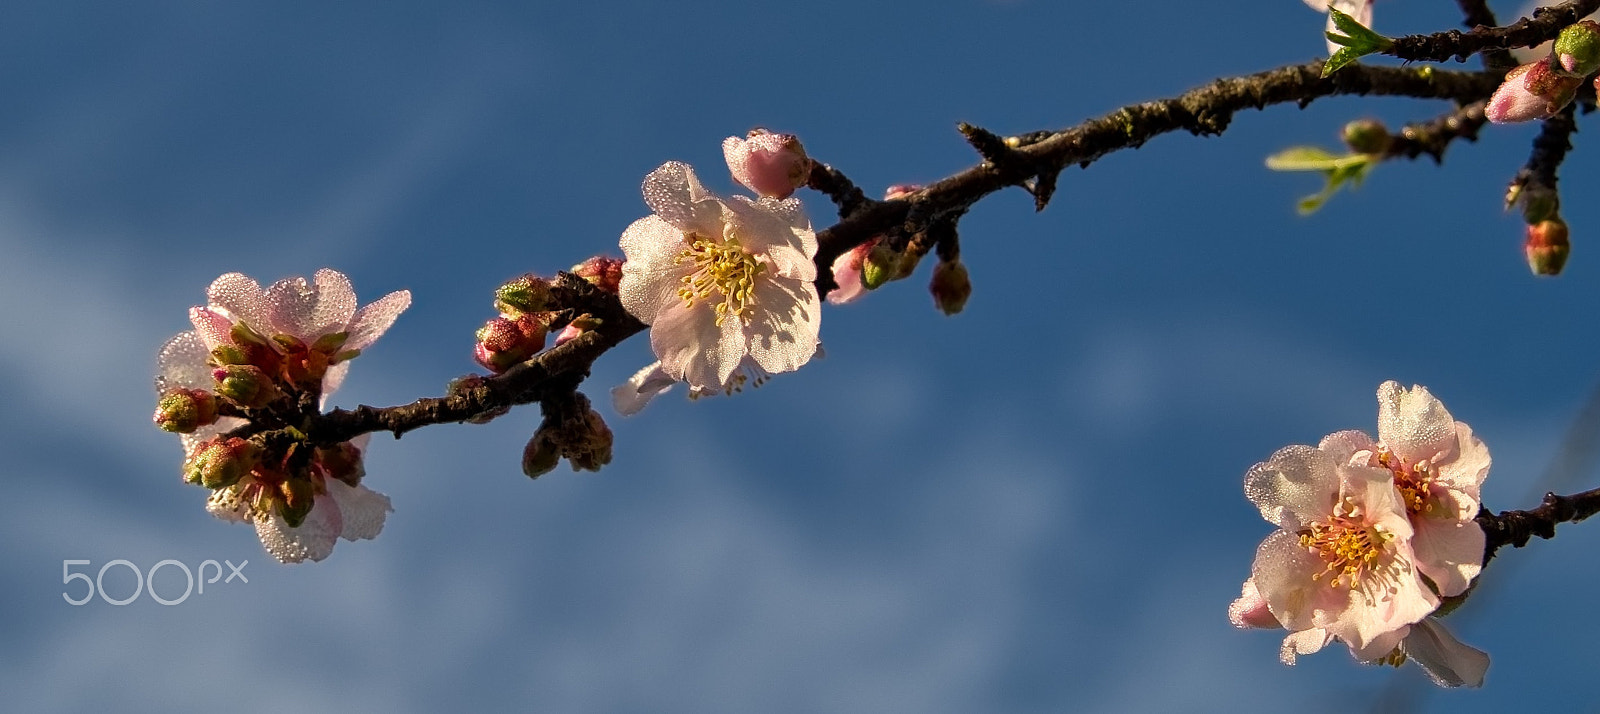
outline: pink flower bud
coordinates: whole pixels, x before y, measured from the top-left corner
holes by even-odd
[[[1558,216],[1526,227],[1524,251],[1529,266],[1534,275],[1553,276],[1560,274],[1570,254],[1569,232],[1568,225]]]
[[[617,293],[622,276],[623,259],[605,256],[595,256],[571,268],[570,272],[608,293]]]
[[[1582,78],[1566,76],[1552,67],[1549,57],[1516,67],[1508,73],[1504,81],[1491,98],[1485,110],[1486,117],[1493,123],[1511,123],[1547,118],[1559,111],[1572,101]]]
[[[761,196],[782,199],[791,195],[795,189],[805,185],[809,176],[811,163],[798,139],[794,135],[772,133],[760,128],[751,131],[746,139],[731,137],[724,140],[723,147],[725,158],[734,179]]]
[[[923,186],[916,184],[897,184],[889,187],[885,193],[884,200],[891,200],[898,199],[916,192],[922,190]]]
[[[154,423],[163,430],[176,433],[190,433],[201,427],[216,423],[218,416],[218,405],[215,395],[205,390],[180,388],[167,391],[160,398],[154,416]]]
[[[490,320],[475,334],[478,340],[474,353],[475,359],[487,369],[498,374],[531,357],[545,347],[550,313],[526,313],[514,319],[499,317]]]
[[[553,430],[546,426],[541,426],[525,446],[522,462],[522,470],[529,478],[537,478],[553,470],[560,463],[561,449],[553,437]]]
[[[866,294],[867,290],[863,280],[863,265],[868,254],[881,239],[873,238],[840,255],[831,266],[834,279],[838,287],[827,295],[828,302],[836,305],[849,303]]]
[[[929,288],[937,307],[946,315],[953,315],[962,311],[971,294],[972,289],[967,270],[959,260],[940,261],[934,270]]]
[[[217,437],[196,450],[185,463],[185,481],[215,490],[229,487],[238,482],[254,468],[259,461],[260,449],[255,443],[236,437]]]

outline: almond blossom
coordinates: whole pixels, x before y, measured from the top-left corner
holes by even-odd
[[[1396,381],[1387,381],[1378,388],[1379,413],[1377,442],[1361,431],[1344,431],[1326,436],[1318,447],[1342,463],[1380,468],[1390,473],[1414,533],[1412,544],[1418,570],[1432,582],[1440,596],[1453,596],[1464,592],[1481,570],[1485,536],[1475,519],[1479,511],[1480,488],[1492,462],[1487,448],[1466,423],[1455,421],[1443,404],[1421,385],[1404,390]]]
[[[257,418],[324,402],[346,376],[349,361],[377,340],[410,304],[409,291],[396,291],[360,309],[347,277],[325,268],[309,279],[283,279],[264,289],[255,281],[237,272],[221,276],[208,288],[208,304],[190,309],[194,329],[175,336],[160,348],[156,386],[165,407],[156,414],[163,428],[197,426],[180,435],[185,450],[187,480],[214,488],[207,509],[223,520],[253,522],[266,549],[282,562],[324,559],[336,539],[373,538],[391,509],[388,498],[360,484],[365,437],[324,448],[298,443],[273,458],[258,459],[261,448],[244,449],[239,438],[222,436]],[[200,393],[214,394],[230,413],[202,423],[175,418],[175,408]],[[239,454],[237,463],[227,463],[230,454]]]
[[[1424,582],[1416,566],[1411,541],[1414,532],[1390,470],[1351,465],[1318,448],[1298,445],[1282,448],[1267,461],[1254,466],[1246,475],[1245,491],[1265,519],[1279,527],[1258,548],[1250,578],[1271,617],[1289,631],[1283,645],[1283,660],[1291,664],[1295,655],[1315,652],[1334,639],[1344,642],[1358,660],[1370,662],[1390,656],[1416,623],[1439,607],[1439,598]],[[1259,608],[1235,604],[1235,621],[1263,622]]]
[[[665,375],[702,390],[723,390],[743,364],[751,364],[768,375],[796,370],[812,358],[818,346],[819,300],[814,286],[816,239],[797,199],[750,199],[738,196],[726,201],[706,190],[686,163],[669,162],[647,175],[643,185],[644,200],[655,213],[628,226],[619,243],[627,256],[618,293],[626,310],[650,327],[650,344]]]
[[[1339,10],[1350,16],[1363,26],[1371,28],[1373,18],[1373,0],[1304,0],[1306,5],[1319,12],[1328,13],[1330,8]],[[1327,45],[1330,55],[1338,51],[1342,46],[1328,39]],[[1337,31],[1330,13],[1326,29],[1327,33]]]

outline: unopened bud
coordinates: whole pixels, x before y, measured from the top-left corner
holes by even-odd
[[[745,139],[730,137],[723,142],[724,155],[733,178],[761,196],[781,199],[789,197],[797,188],[806,185],[811,169],[811,162],[798,139],[794,135],[773,133],[759,128],[751,131]]]
[[[163,430],[176,433],[190,433],[201,427],[215,423],[218,417],[218,407],[215,395],[205,390],[180,388],[167,391],[160,398],[153,418],[156,425]]]
[[[1391,137],[1385,126],[1380,122],[1374,119],[1359,119],[1347,123],[1342,129],[1342,138],[1346,145],[1354,152],[1365,154],[1382,154],[1386,152],[1391,142]]]
[[[1559,216],[1527,226],[1524,245],[1525,256],[1531,270],[1535,275],[1552,276],[1560,274],[1570,254],[1569,228]]]
[[[1552,66],[1552,58],[1546,57],[1512,69],[1490,99],[1485,109],[1485,116],[1493,123],[1511,123],[1547,118],[1555,114],[1571,102],[1582,79],[1559,72]]]
[[[554,436],[555,429],[549,425],[541,425],[527,444],[523,453],[522,468],[524,473],[531,478],[537,478],[553,470],[559,462],[561,455],[561,448],[556,442]]]
[[[598,412],[588,409],[574,430],[572,437],[566,445],[564,452],[574,470],[598,471],[612,460],[614,435]]]
[[[214,366],[249,364],[249,356],[245,350],[237,346],[229,344],[221,344],[211,350],[208,363]]]
[[[1562,30],[1553,44],[1553,54],[1557,64],[1564,72],[1575,77],[1585,77],[1600,69],[1600,25],[1591,20],[1583,20]]]
[[[937,307],[946,315],[953,315],[962,311],[972,292],[972,288],[967,270],[963,264],[958,260],[942,261],[935,267],[929,288]]]
[[[333,446],[317,448],[314,453],[314,461],[323,471],[326,476],[337,479],[353,487],[358,485],[365,474],[361,450],[350,442],[343,442]]]
[[[260,447],[250,441],[236,437],[218,437],[197,448],[184,465],[185,481],[215,490],[229,487],[238,482],[254,468],[259,461]]]
[[[257,366],[247,365],[227,365],[213,370],[213,376],[217,383],[216,394],[244,408],[257,408],[265,406],[278,398],[282,393],[265,371]]]
[[[921,190],[924,186],[916,184],[897,184],[889,187],[886,191],[884,196],[884,200],[891,200],[901,198]]]
[[[618,292],[622,273],[623,259],[605,256],[594,256],[579,264],[573,266],[569,272],[591,283],[601,290],[613,294]]]
[[[533,274],[525,274],[502,285],[495,291],[495,308],[509,318],[516,318],[523,314],[545,310],[551,299],[549,282]]]
[[[887,282],[901,277],[902,263],[902,254],[892,249],[886,241],[877,241],[862,259],[861,270],[861,280],[863,287],[873,291]]]
[[[292,475],[285,478],[279,485],[278,496],[274,503],[275,510],[290,528],[299,528],[314,506],[314,487],[310,479],[299,475]]]
[[[477,341],[474,353],[475,359],[487,369],[498,374],[521,362],[525,361],[544,348],[549,324],[549,313],[525,313],[514,319],[499,317],[490,320],[476,333]]]

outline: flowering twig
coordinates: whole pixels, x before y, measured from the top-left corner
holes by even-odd
[[[813,165],[808,184],[834,198],[844,216],[835,226],[818,233],[819,249],[816,255],[818,293],[833,287],[831,264],[840,254],[874,236],[892,233],[911,244],[932,226],[947,226],[953,234],[956,220],[976,201],[1006,186],[1025,184],[1042,174],[1075,164],[1086,165],[1113,151],[1138,147],[1154,136],[1182,129],[1197,135],[1220,135],[1238,110],[1292,102],[1302,106],[1319,97],[1337,95],[1386,95],[1474,102],[1490,95],[1500,80],[1494,73],[1412,68],[1353,66],[1329,78],[1321,78],[1321,61],[1222,79],[1173,98],[1130,106],[1062,131],[1033,133],[1008,142],[1018,159],[1000,167],[988,161],[953,175],[907,197],[882,201],[869,200],[840,172],[822,163]],[[553,309],[598,318],[598,326],[497,376],[461,381],[448,395],[385,408],[364,406],[317,415],[301,428],[313,444],[336,444],[363,433],[386,430],[397,436],[423,426],[467,421],[576,388],[598,356],[646,327],[625,311],[616,296],[599,290],[580,279],[564,274],[553,288]],[[240,428],[236,437],[272,431],[276,425],[251,424]],[[939,241],[925,236],[924,253]]]
[[[1520,47],[1532,47],[1555,38],[1561,30],[1600,9],[1600,0],[1570,0],[1560,5],[1535,9],[1533,16],[1504,27],[1477,27],[1465,33],[1455,30],[1425,35],[1417,35],[1395,38],[1392,45],[1380,52],[1403,60],[1442,62],[1453,58],[1463,62],[1474,54]]]
[[[902,227],[913,215],[925,216],[926,224],[964,210],[989,193],[1074,164],[1085,166],[1114,151],[1141,146],[1152,137],[1182,129],[1201,136],[1222,134],[1238,110],[1291,102],[1304,106],[1318,97],[1338,95],[1382,95],[1448,99],[1469,103],[1488,97],[1499,84],[1499,76],[1491,72],[1454,72],[1430,68],[1389,68],[1354,65],[1328,78],[1321,77],[1323,63],[1319,61],[1238,77],[1224,78],[1172,98],[1129,106],[1063,131],[1027,133],[1011,141],[1016,159],[997,165],[989,161],[948,177],[904,199],[872,203],[819,235],[817,290],[822,294],[834,287],[829,267],[839,255],[873,237]]]
[[[1554,538],[1556,524],[1581,521],[1600,512],[1600,488],[1564,496],[1547,492],[1540,507],[1529,510],[1504,511],[1496,515],[1483,508],[1476,519],[1486,535],[1484,559],[1485,564],[1494,557],[1498,549],[1505,546],[1522,547],[1534,536],[1546,539]]]

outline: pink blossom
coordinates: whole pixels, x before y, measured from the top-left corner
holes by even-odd
[[[659,362],[655,362],[640,370],[626,382],[613,388],[611,392],[613,406],[622,416],[632,416],[640,411],[657,396],[671,390],[679,381],[666,373]],[[724,385],[713,387],[690,387],[689,399],[697,399],[702,397],[738,393],[746,387],[759,387],[769,379],[771,375],[746,357]]]
[[[1266,520],[1279,527],[1258,548],[1250,577],[1271,615],[1290,632],[1284,643],[1284,659],[1316,651],[1335,638],[1344,642],[1358,660],[1373,661],[1391,654],[1414,624],[1437,608],[1439,601],[1415,568],[1411,542],[1413,530],[1388,470],[1343,463],[1325,451],[1308,446],[1288,446],[1246,473],[1245,491]],[[1241,619],[1258,608],[1236,604]]]
[[[1327,13],[1330,8],[1337,9],[1350,16],[1363,26],[1371,28],[1373,19],[1373,0],[1304,0],[1307,5],[1318,12]],[[1338,51],[1343,46],[1328,40],[1327,45],[1330,55]],[[1331,13],[1326,28],[1326,32],[1337,32]]]
[[[865,295],[868,291],[863,282],[862,275],[862,265],[867,255],[880,239],[875,237],[845,252],[835,259],[831,268],[837,287],[827,295],[828,302],[836,305],[849,303]]]
[[[291,527],[273,506],[275,493],[281,483],[281,477],[266,469],[258,469],[231,486],[213,491],[207,502],[207,511],[224,521],[252,523],[265,549],[280,562],[321,561],[330,555],[339,537],[349,541],[375,538],[381,531],[388,513],[392,512],[389,498],[360,484],[352,485],[329,472],[320,459],[315,459],[311,475],[315,496],[313,507],[298,526]],[[362,435],[349,442],[359,460],[370,435]]]
[[[255,281],[236,272],[221,276],[208,288],[208,304],[189,311],[195,329],[175,336],[160,348],[156,389],[164,394],[182,390],[227,391],[217,377],[251,376],[273,390],[266,399],[275,401],[277,393],[313,393],[325,401],[344,379],[350,359],[377,340],[410,304],[409,291],[396,291],[360,309],[346,276],[324,268],[310,279],[283,279],[263,290]],[[388,498],[361,485],[361,458],[366,436],[335,447],[315,449],[309,462],[290,470],[285,463],[252,463],[247,474],[213,482],[229,484],[213,490],[206,509],[223,520],[253,522],[266,549],[282,562],[325,559],[339,536],[350,540],[375,537],[390,509]],[[216,437],[247,423],[243,417],[225,416],[181,436],[188,461]],[[284,514],[299,524],[291,527]]]
[[[1550,57],[1546,56],[1513,69],[1507,73],[1501,85],[1490,98],[1485,110],[1485,116],[1493,123],[1512,123],[1547,118],[1554,115],[1572,101],[1583,78],[1566,76],[1553,68]]]
[[[761,196],[779,199],[788,198],[797,188],[806,185],[811,169],[811,163],[798,139],[793,135],[772,133],[760,128],[750,131],[747,138],[729,137],[723,141],[724,156],[733,179]]]
[[[1464,592],[1481,570],[1485,536],[1477,521],[1481,485],[1492,463],[1488,449],[1467,424],[1454,420],[1443,404],[1421,385],[1404,390],[1396,381],[1387,381],[1378,387],[1379,421],[1377,442],[1361,431],[1343,431],[1324,437],[1319,447],[1341,463],[1379,468],[1390,474],[1414,533],[1412,544],[1418,570],[1431,581],[1441,596],[1453,596]]]
[[[668,162],[647,176],[642,187],[646,202],[655,213],[630,225],[619,240],[626,255],[619,295],[626,310],[650,326],[651,346],[667,376],[703,390],[722,390],[747,360],[765,373],[793,372],[812,358],[818,346],[819,300],[814,286],[816,238],[797,200],[731,198],[727,202],[704,189],[687,164]]]

